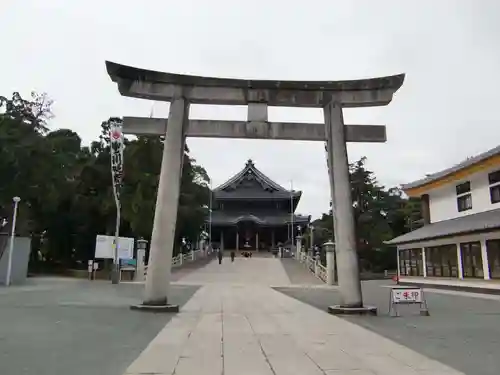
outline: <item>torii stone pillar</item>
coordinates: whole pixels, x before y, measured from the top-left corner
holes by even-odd
[[[340,290],[342,303],[341,307],[356,308],[362,307],[362,296],[359,275],[356,240],[355,235],[355,226],[353,213],[349,169],[343,116],[341,104],[332,100],[324,108],[325,124],[327,128],[327,149],[330,168],[330,176],[332,188],[332,209],[334,225],[335,241],[337,249],[337,260],[339,264],[338,275],[339,285],[343,286]]]
[[[185,132],[189,111],[189,104],[183,97],[179,96],[174,99],[171,104],[168,125],[166,129],[159,184],[158,189],[148,267],[148,275],[146,279],[144,302],[137,308],[160,308],[174,312],[179,310],[178,305],[170,304],[168,300],[171,274],[172,255],[174,244],[176,225],[184,151],[185,137]]]
[[[124,96],[171,102],[170,119],[136,118],[124,118],[123,129],[125,134],[166,136],[164,148],[147,277],[145,297],[141,308],[157,307],[167,312],[171,308],[168,301],[172,252],[177,213],[184,141],[186,136],[197,137],[300,140],[326,142],[327,157],[334,216],[339,288],[341,293],[341,305],[328,308],[331,313],[372,313],[376,311],[363,305],[357,261],[356,244],[350,189],[346,142],[386,142],[385,125],[343,125],[342,108],[385,106],[391,102],[394,94],[403,84],[404,74],[379,78],[344,81],[281,81],[247,80],[190,76],[145,70],[106,61],[107,71],[113,81],[117,83],[119,91]],[[220,105],[248,105],[248,121],[188,120],[189,103]],[[268,122],[268,106],[303,107],[323,108],[325,119],[323,124]]]

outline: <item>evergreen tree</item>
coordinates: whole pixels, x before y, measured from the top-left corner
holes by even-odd
[[[22,197],[16,229],[18,233],[32,237],[32,260],[30,266],[32,270],[42,267],[50,269],[85,268],[88,260],[93,257],[96,234],[114,234],[116,211],[112,190],[110,165],[109,130],[111,121],[122,121],[117,117],[101,122],[101,135],[89,147],[83,146],[80,137],[75,132],[65,129],[50,131],[51,107],[52,102],[47,95],[33,93],[30,100],[23,99],[19,93],[14,93],[10,99],[0,96],[0,176],[0,221],[7,223],[0,230],[8,233],[12,214],[12,196]],[[124,183],[121,196],[122,210],[121,236],[140,237],[150,240],[155,207],[163,145],[160,137],[141,137],[134,140],[125,140],[124,159]],[[206,218],[209,189],[207,172],[191,158],[186,146],[182,173],[176,244],[183,238],[195,242]],[[0,249],[4,248],[0,242]]]

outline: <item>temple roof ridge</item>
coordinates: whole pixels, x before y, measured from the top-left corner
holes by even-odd
[[[288,190],[274,181],[259,170],[252,159],[248,159],[245,165],[245,167],[225,182],[213,189],[214,192],[221,191],[237,183],[242,180],[245,176],[249,174],[253,174],[260,182],[266,185],[279,192],[291,194],[290,193],[300,194],[300,192]]]

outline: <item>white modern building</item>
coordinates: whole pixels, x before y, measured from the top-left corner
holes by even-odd
[[[405,193],[411,197],[420,197],[422,201],[423,227],[395,238],[386,243],[397,246],[398,262],[398,273],[401,282],[409,282],[470,287],[478,286],[482,287],[500,289],[500,146],[495,148],[452,167],[403,186]]]

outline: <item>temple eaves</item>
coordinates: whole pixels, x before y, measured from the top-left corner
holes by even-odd
[[[255,215],[241,215],[229,213],[229,212],[216,211],[213,213],[212,222],[214,224],[237,224],[243,221],[252,221],[261,225],[286,225],[292,222],[290,214],[286,213],[287,214]],[[312,216],[308,215],[293,214],[293,224],[306,224],[310,222]]]
[[[163,101],[170,101],[175,97],[180,95],[185,97],[191,104],[245,105],[249,103],[266,103],[271,106],[310,107],[323,107],[331,101],[339,102],[344,107],[382,106],[390,103],[395,92],[400,88],[404,81],[405,74],[366,79],[338,81],[289,81],[255,80],[209,77],[175,74],[142,69],[106,61],[107,71],[112,80],[118,84],[119,93],[124,96]]]
[[[213,193],[219,193],[231,186],[237,185],[240,181],[244,179],[247,174],[250,173],[257,179],[261,181],[263,184],[268,186],[276,192],[285,193],[289,197],[291,193],[295,198],[300,198],[302,191],[296,191],[292,192],[288,190],[274,181],[259,170],[255,165],[252,159],[248,159],[246,163],[244,168],[230,178],[225,182],[213,189]]]

